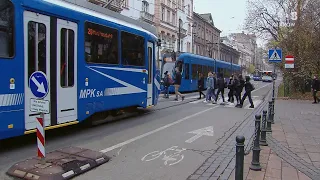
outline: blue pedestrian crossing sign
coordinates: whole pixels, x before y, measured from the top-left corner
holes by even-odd
[[[269,52],[269,62],[281,62],[282,60],[282,50],[280,49],[270,49]]]
[[[29,79],[29,87],[33,95],[38,98],[42,99],[46,97],[48,93],[49,90],[47,77],[46,76],[43,72],[39,71],[35,71],[37,72],[32,73]]]

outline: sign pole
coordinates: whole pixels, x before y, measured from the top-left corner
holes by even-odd
[[[273,77],[273,92],[272,97],[275,98],[275,72],[276,66],[274,62],[273,76],[272,79]]]
[[[49,91],[49,85],[48,80],[46,76],[46,74],[41,71],[37,71],[33,73],[32,73],[29,79],[30,89],[35,98],[30,98],[30,111],[40,113],[40,117],[36,117],[37,149],[37,155],[39,159],[40,157],[40,162],[41,166],[46,164],[45,155],[46,155],[45,150],[45,114],[49,114],[50,112],[50,100],[44,100],[47,95]]]

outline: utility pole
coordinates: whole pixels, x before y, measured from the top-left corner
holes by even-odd
[[[181,31],[181,20],[179,17],[179,21],[178,25],[179,23],[178,27],[179,25],[178,34],[178,53],[180,53],[180,48],[181,38],[180,40],[181,36],[180,38],[181,34],[180,35]]]

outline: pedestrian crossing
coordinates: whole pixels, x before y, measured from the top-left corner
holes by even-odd
[[[205,105],[210,106],[220,105],[225,108],[235,108],[236,104],[237,103],[232,103],[225,101],[227,102],[223,103],[222,98],[219,97],[216,104],[214,104],[211,102],[205,102],[204,99],[193,101],[188,103],[193,104],[201,104]],[[259,96],[252,96],[253,103],[256,108],[260,103],[261,105],[262,101],[263,100],[259,99]],[[252,108],[248,108],[252,105],[248,102],[248,99],[247,99],[244,101],[249,103],[241,109],[254,109]],[[225,97],[225,100],[229,99],[227,98],[229,97]]]

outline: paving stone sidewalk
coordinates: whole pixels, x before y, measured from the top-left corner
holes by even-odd
[[[260,160],[262,167],[262,171],[255,171],[249,170],[249,167],[252,157],[245,156],[245,170],[244,177],[248,180],[255,179],[259,179],[263,180],[268,179],[298,180],[303,179],[309,179],[320,180],[320,104],[312,104],[308,101],[281,100],[277,100],[275,108],[275,124],[272,125],[272,133],[267,134],[268,147],[262,147],[263,149],[260,156]]]
[[[244,163],[244,179],[247,180],[311,180],[311,178],[310,178],[303,173],[298,170],[282,159],[273,151],[267,146],[263,146],[265,147],[261,147],[260,158],[261,171],[254,171],[249,168],[251,164],[252,158],[252,152],[247,156],[245,156]],[[233,171],[232,174],[229,179],[230,180],[235,180],[235,175]]]

